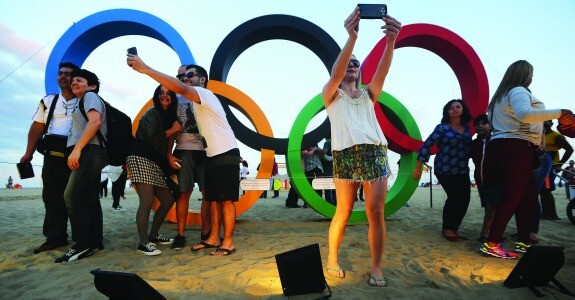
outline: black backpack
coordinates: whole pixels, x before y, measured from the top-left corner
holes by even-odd
[[[101,144],[103,143],[107,151],[108,157],[108,164],[114,166],[120,166],[126,164],[126,157],[128,156],[134,137],[132,134],[132,123],[131,118],[124,113],[112,106],[98,95],[98,96],[105,106],[107,130],[107,139],[105,139],[100,131],[96,132]],[[88,120],[84,107],[84,98],[82,97],[79,104],[80,111],[86,120]]]

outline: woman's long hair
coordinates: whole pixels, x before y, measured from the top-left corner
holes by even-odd
[[[447,103],[443,108],[443,113],[441,121],[442,124],[447,124],[450,122],[449,109],[452,104],[456,102],[460,103],[462,106],[462,114],[460,119],[460,123],[461,125],[465,125],[471,121],[472,119],[469,109],[465,103],[460,99],[454,99],[447,102]]]
[[[160,113],[161,117],[166,129],[170,129],[172,125],[177,119],[177,113],[176,115],[178,102],[175,92],[169,91],[168,90],[168,94],[171,99],[171,103],[165,112],[161,104],[160,97],[161,89],[162,85],[159,85],[155,90],[153,96],[153,100],[154,106]]]
[[[506,95],[511,89],[520,86],[524,86],[527,90],[530,83],[530,77],[533,73],[533,66],[528,62],[524,60],[519,60],[510,65],[506,71],[488,106],[488,111],[492,111],[496,103],[500,102],[504,95]]]

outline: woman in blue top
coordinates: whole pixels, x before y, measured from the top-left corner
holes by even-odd
[[[421,177],[421,168],[422,162],[427,162],[431,154],[431,147],[437,143],[438,152],[434,162],[435,174],[447,195],[443,211],[443,218],[442,233],[447,240],[455,242],[461,239],[467,239],[458,234],[459,227],[466,213],[470,199],[470,182],[468,161],[470,156],[471,137],[468,124],[472,117],[466,104],[461,99],[455,99],[448,102],[443,109],[443,116],[440,123],[426,140],[420,149],[416,166],[414,171],[413,178],[418,181]]]

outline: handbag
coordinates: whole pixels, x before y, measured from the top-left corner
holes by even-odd
[[[68,137],[60,135],[48,135],[47,132],[50,123],[53,117],[54,111],[59,95],[60,94],[56,94],[52,102],[46,123],[43,130],[41,137],[37,140],[36,145],[36,149],[39,153],[43,155],[48,154],[54,156],[59,156],[64,157],[66,151],[67,141]]]

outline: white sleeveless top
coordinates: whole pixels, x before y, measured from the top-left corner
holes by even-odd
[[[331,124],[332,150],[340,151],[355,145],[364,144],[383,145],[387,145],[387,142],[375,116],[374,104],[370,98],[366,89],[362,89],[362,93],[360,97],[355,99],[351,98],[344,94],[342,90],[338,88],[338,95],[334,101],[326,108]]]

